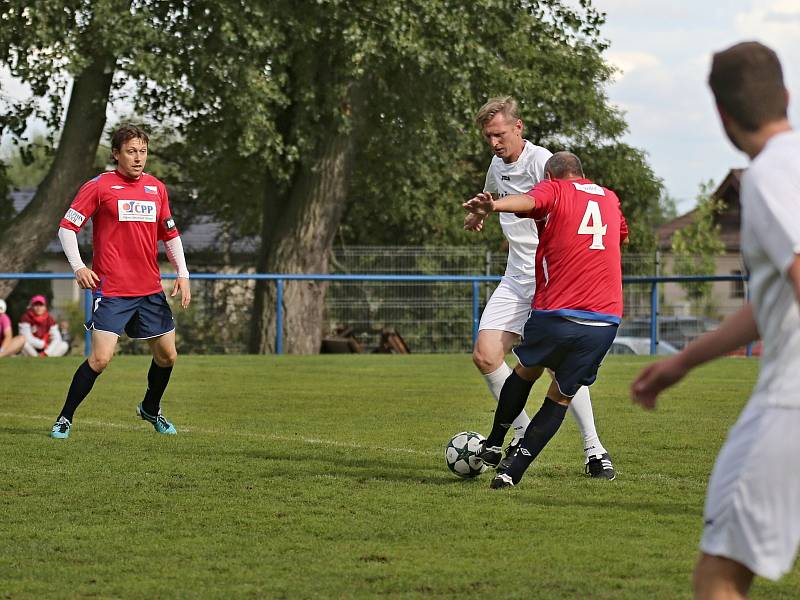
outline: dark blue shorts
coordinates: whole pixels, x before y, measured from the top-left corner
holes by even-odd
[[[147,296],[125,297],[108,297],[96,292],[93,296],[92,318],[85,325],[86,329],[110,332],[120,336],[124,330],[131,339],[146,339],[160,336],[175,329],[173,316],[164,292],[155,293]]]
[[[618,325],[598,326],[580,324],[556,315],[537,315],[529,317],[525,325],[521,342],[512,350],[524,367],[545,366],[554,372],[556,382],[562,395],[573,397],[581,386],[593,384],[602,361],[616,336]]]

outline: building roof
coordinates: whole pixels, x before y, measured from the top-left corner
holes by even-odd
[[[208,215],[199,215],[193,219],[192,223],[185,230],[181,230],[181,237],[185,253],[189,256],[195,256],[202,255],[206,258],[215,258],[218,263],[226,252],[234,258],[250,257],[257,252],[259,243],[258,237],[251,237],[233,240],[227,245],[223,224]],[[17,214],[23,210],[32,199],[36,189],[29,188],[11,191],[12,206]],[[91,246],[92,224],[90,220],[78,233],[79,244],[86,249]],[[61,254],[62,249],[56,234],[57,224],[54,228],[54,235],[45,252]]]
[[[740,223],[741,215],[739,195],[743,169],[731,169],[713,194],[724,202],[724,209],[715,216],[715,221],[720,227],[720,237],[725,247],[726,252],[738,253],[740,249]],[[671,242],[673,234],[691,224],[698,217],[696,208],[658,227],[656,233],[659,249],[664,252],[671,251]]]

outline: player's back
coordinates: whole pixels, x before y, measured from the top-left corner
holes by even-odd
[[[800,312],[794,290],[786,275],[800,248],[800,198],[796,192],[800,187],[800,132],[789,132],[772,137],[744,174],[741,187],[742,220],[741,231],[742,252],[749,274],[749,291],[759,332],[764,342],[759,379],[754,395],[761,401],[773,405],[800,407],[800,391],[795,374],[800,368]]]
[[[534,310],[552,312],[563,315],[618,323],[622,315],[621,243],[627,236],[627,225],[621,211],[619,200],[614,192],[593,183],[587,179],[571,180],[550,180],[542,182],[528,193],[536,199],[537,206],[529,215],[540,222],[539,243],[536,260],[537,289],[532,306]]]

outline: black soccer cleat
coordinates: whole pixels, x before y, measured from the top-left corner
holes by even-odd
[[[585,471],[588,476],[599,479],[614,480],[616,475],[610,455],[607,453],[606,453],[592,457],[587,462]]]
[[[492,468],[497,468],[502,458],[502,448],[498,446],[487,447],[484,439],[475,455],[482,460],[484,464]]]
[[[490,489],[501,489],[511,487],[515,485],[511,476],[505,473],[500,473],[494,477],[490,484]]]
[[[521,443],[521,438],[514,438],[510,443],[505,450],[505,454],[504,458],[500,461],[497,467],[497,471],[506,471],[510,467],[514,457]]]

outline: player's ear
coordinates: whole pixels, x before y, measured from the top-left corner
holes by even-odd
[[[550,170],[548,168],[546,171],[545,169],[544,175],[545,179],[549,180],[553,180],[554,178]]]

